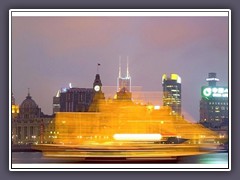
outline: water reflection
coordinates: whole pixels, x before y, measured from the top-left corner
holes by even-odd
[[[127,159],[129,160],[123,159],[116,159],[114,162],[113,158],[110,162],[121,163],[129,163],[133,162],[148,163],[159,163],[190,164],[228,164],[228,153],[210,153],[212,154],[197,155],[193,156],[189,156],[178,158],[178,160],[177,161],[169,160],[168,161],[161,159],[142,159],[141,161],[137,161],[133,159]],[[70,158],[72,157],[64,158],[52,158],[46,157],[40,152],[13,152],[12,155],[12,163],[15,164],[20,163],[18,164],[32,163],[36,164],[41,163],[90,163],[92,162],[97,163],[95,162],[102,163],[108,163],[104,160],[100,161],[91,161],[90,159],[86,160],[82,158]]]

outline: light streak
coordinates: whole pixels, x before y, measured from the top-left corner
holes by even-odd
[[[115,140],[130,141],[158,141],[162,138],[161,134],[114,134],[113,136]]]

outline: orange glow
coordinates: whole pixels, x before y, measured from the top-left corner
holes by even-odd
[[[18,113],[19,115],[19,106],[17,105],[12,105],[12,113],[13,117],[17,116]]]
[[[53,139],[53,144],[38,144],[35,148],[42,150],[45,156],[52,157],[75,157],[79,158],[94,157],[112,157],[135,158],[155,158],[185,156],[200,154],[209,153],[209,149],[214,149],[215,147],[211,140],[216,137],[215,133],[198,124],[190,123],[181,116],[171,114],[171,108],[162,106],[159,109],[149,108],[149,105],[142,105],[136,104],[131,101],[117,100],[101,100],[97,105],[100,112],[57,112],[55,120],[55,135]],[[181,142],[182,138],[186,140]]]
[[[181,137],[195,142],[200,140],[200,135],[206,138],[215,136],[215,134],[211,131],[198,124],[191,123],[179,116],[171,114],[171,108],[162,106],[158,109],[150,108],[150,106],[138,105],[130,101],[117,101],[119,100],[107,101],[102,100],[98,105],[99,107],[99,112],[59,112],[56,114],[55,125],[55,131],[58,132],[57,137],[54,139],[54,143],[59,144],[81,144],[88,141],[95,142],[103,142],[114,141],[114,134],[161,134],[162,139],[170,137]]]

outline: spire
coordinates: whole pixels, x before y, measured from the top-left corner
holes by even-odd
[[[60,90],[58,90],[56,96],[56,97],[60,97]]]
[[[11,98],[12,105],[15,105],[15,98],[13,92],[12,93],[12,100]]]
[[[28,88],[28,94],[26,98],[30,98],[31,100],[30,92],[30,88]]]
[[[101,79],[100,80],[100,75],[98,74],[96,74],[95,79],[93,85],[93,87],[96,85],[102,86]]]
[[[127,58],[127,78],[131,77],[130,76],[129,74],[128,61],[128,55]]]
[[[119,78],[121,78],[121,56],[119,56]]]
[[[97,66],[97,74],[99,74],[99,66],[102,64],[98,63]]]

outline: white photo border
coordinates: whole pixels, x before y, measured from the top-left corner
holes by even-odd
[[[231,171],[231,10],[229,9],[10,9],[9,12],[9,170],[12,171]],[[12,18],[17,16],[21,17],[30,16],[39,16],[43,17],[50,16],[160,16],[172,16],[170,17],[179,16],[183,17],[192,16],[197,16],[201,17],[206,16],[221,16],[228,17],[228,43],[229,47],[228,52],[228,61],[229,93],[229,147],[228,164],[124,164],[124,169],[122,164],[104,164],[104,169],[102,164],[34,164],[12,164],[11,131],[11,120],[12,116],[11,112],[12,72]]]

